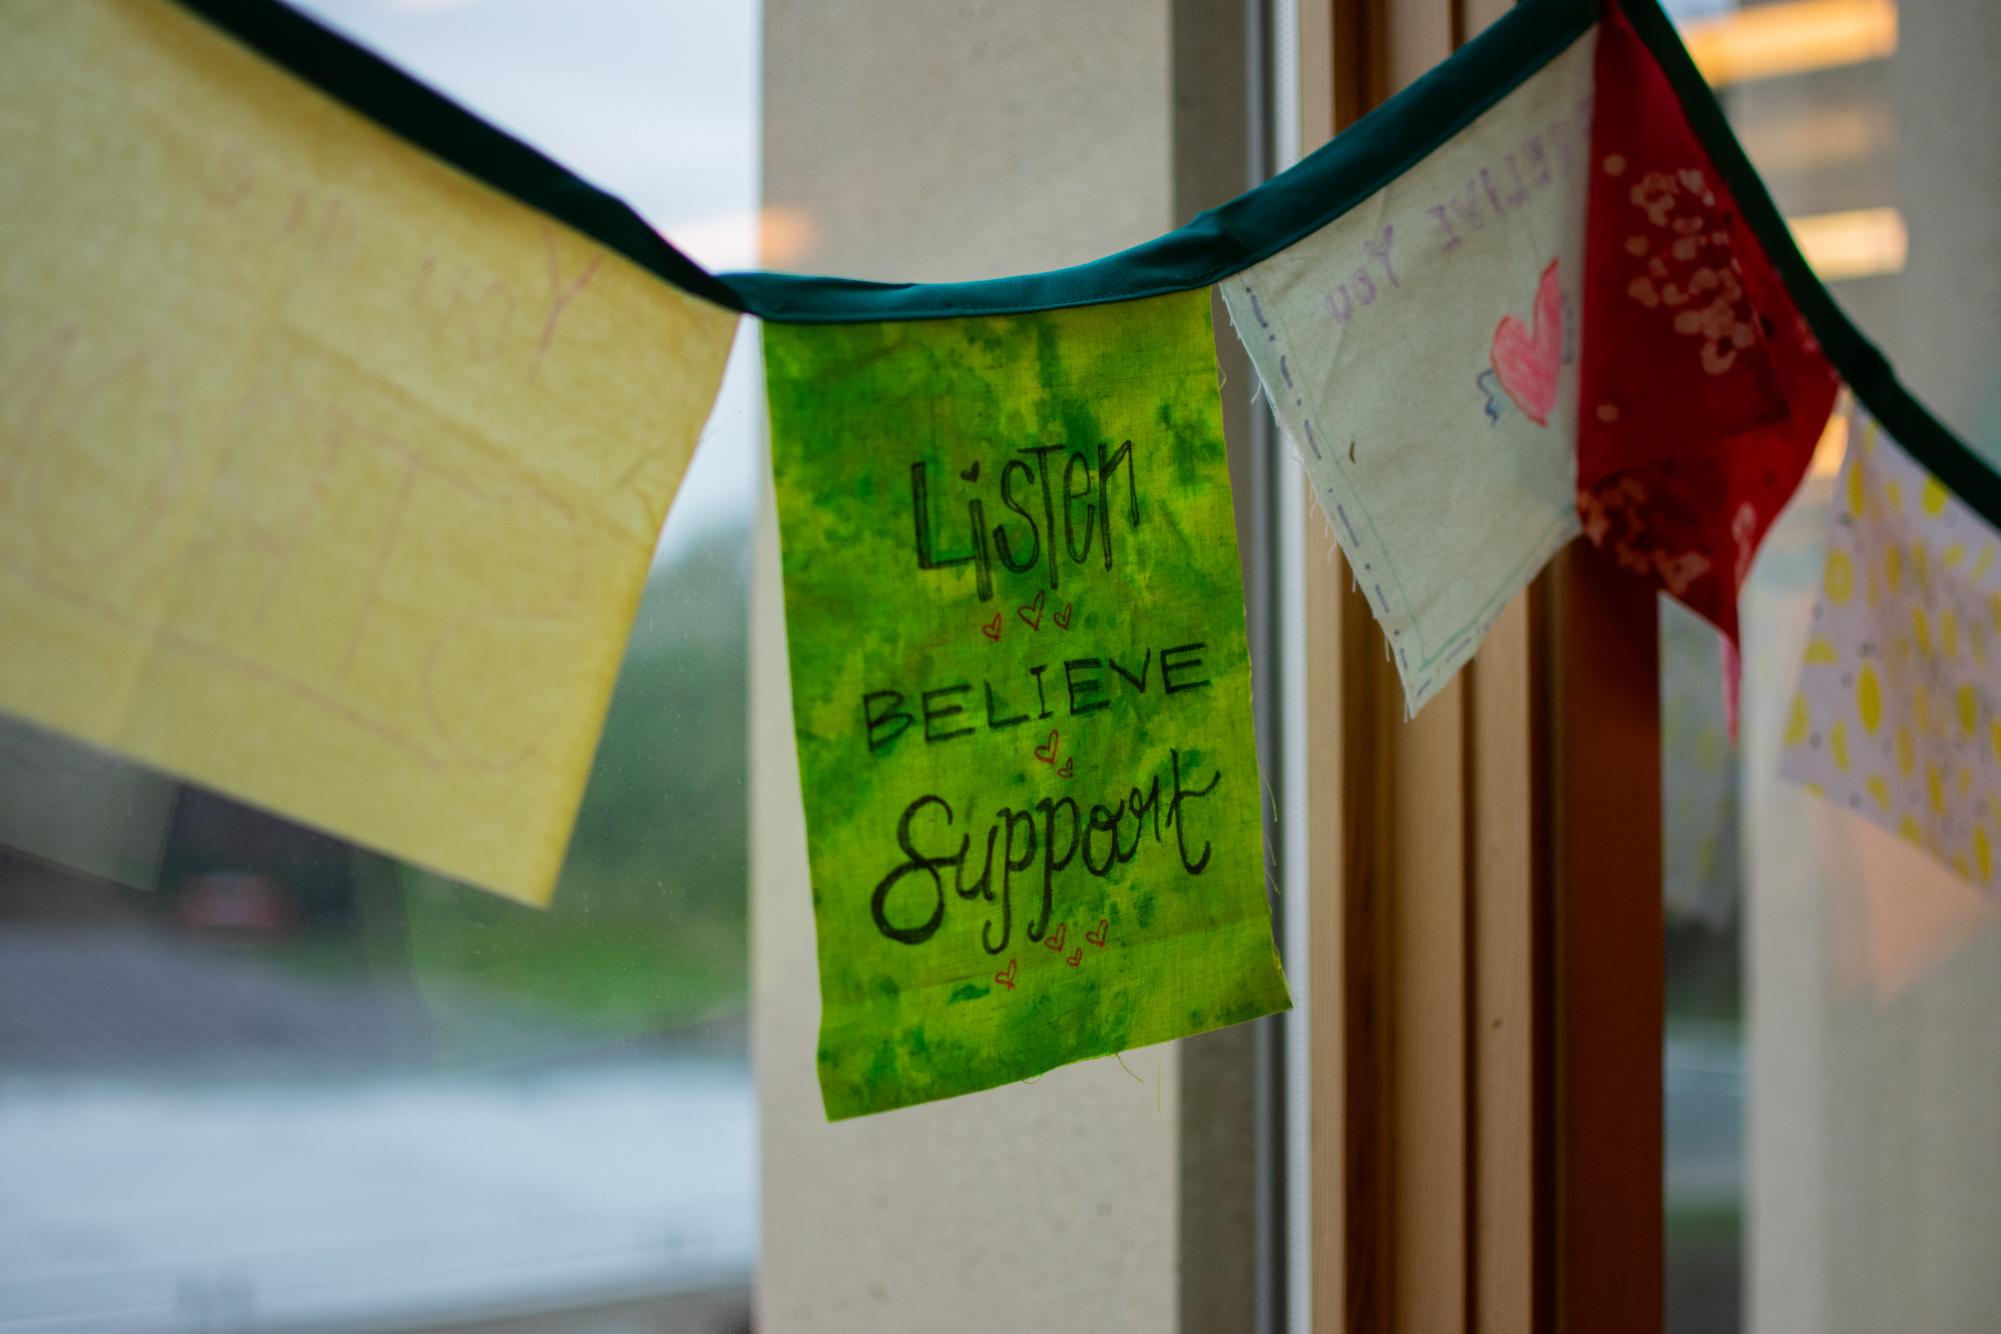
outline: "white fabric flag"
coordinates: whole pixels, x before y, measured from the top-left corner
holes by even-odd
[[[1577,286],[1582,274],[1595,29],[1386,187],[1299,243],[1225,281],[1220,289],[1282,427],[1303,461],[1326,517],[1391,644],[1413,714],[1471,656],[1491,623],[1551,555],[1579,531],[1575,508]]]

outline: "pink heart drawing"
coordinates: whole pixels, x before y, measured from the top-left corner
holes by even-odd
[[[1563,302],[1555,260],[1542,271],[1532,312],[1533,330],[1514,315],[1504,316],[1497,326],[1491,344],[1490,361],[1499,383],[1521,412],[1538,426],[1545,426],[1555,402],[1562,361]]]

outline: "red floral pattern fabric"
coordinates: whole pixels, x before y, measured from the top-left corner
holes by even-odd
[[[1649,579],[1718,627],[1735,648],[1738,592],[1766,529],[1797,487],[1832,408],[1839,381],[1691,129],[1664,75],[1615,3],[1607,3],[1597,42],[1580,368],[1578,505],[1584,533],[1623,567]]]

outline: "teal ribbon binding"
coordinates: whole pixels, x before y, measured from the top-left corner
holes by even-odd
[[[289,72],[464,173],[562,222],[692,295],[776,323],[843,323],[1009,314],[1129,300],[1209,286],[1309,236],[1404,172],[1562,52],[1597,20],[1601,0],[1524,0],[1432,70],[1290,169],[1160,237],[1087,264],[1041,273],[962,283],[889,283],[755,271],[713,275],[675,249],[625,204],[372,53],[276,0],[179,0],[185,7]],[[1837,370],[1878,421],[1911,455],[1990,522],[2001,527],[2001,476],[1908,392],[1882,353],[1854,325],[1808,266],[1757,173],[1657,0],[1603,0],[1620,6],[1661,65],[1698,136]]]

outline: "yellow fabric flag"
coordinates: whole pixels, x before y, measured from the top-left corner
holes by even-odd
[[[545,903],[554,884],[657,533],[718,386],[736,317],[685,295],[589,239],[428,156],[172,6],[69,0],[12,0],[0,21],[0,708],[512,898]]]

